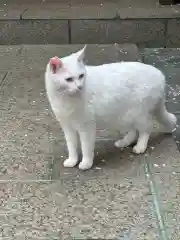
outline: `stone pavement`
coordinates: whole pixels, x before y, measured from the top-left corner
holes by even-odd
[[[46,98],[43,78],[45,66],[49,58],[54,55],[63,56],[83,46],[65,46],[45,45],[43,46],[0,46],[1,63],[0,68],[0,104],[1,112],[0,125],[1,129],[0,136],[0,146],[1,150],[0,163],[0,240],[36,240],[41,239],[46,240],[102,238],[129,240],[160,240],[179,239],[179,205],[180,201],[179,192],[179,163],[180,155],[174,140],[171,136],[162,136],[153,138],[145,155],[138,156],[132,154],[130,149],[120,151],[113,148],[113,138],[117,137],[116,133],[112,133],[100,128],[97,133],[96,160],[93,168],[85,172],[79,171],[78,168],[64,169],[62,163],[67,154],[65,143],[61,130],[52,113]],[[141,54],[144,61],[164,69],[168,77],[168,105],[169,109],[179,114],[178,97],[178,78],[180,74],[178,67],[180,65],[179,50],[165,49],[160,50],[154,49],[145,49]],[[87,55],[87,63],[94,64],[121,60],[139,60],[140,56],[135,45],[100,45],[89,45]],[[178,142],[178,129],[175,133]]]

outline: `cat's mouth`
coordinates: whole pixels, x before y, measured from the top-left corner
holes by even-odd
[[[82,89],[83,88],[78,88],[74,89],[69,89],[68,92],[69,95],[72,95],[81,93]]]
[[[64,96],[62,95],[74,96],[78,96],[82,91],[82,89],[67,89],[63,91],[60,91],[60,95],[61,95]]]

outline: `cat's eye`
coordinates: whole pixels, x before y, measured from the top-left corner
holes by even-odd
[[[65,79],[67,82],[72,82],[73,80],[73,78],[71,77],[69,77]]]
[[[82,79],[84,76],[84,74],[80,74],[79,77],[79,79]]]

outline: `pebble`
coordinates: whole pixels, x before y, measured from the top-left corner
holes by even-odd
[[[175,128],[171,131],[174,132],[176,131],[176,128]]]
[[[154,167],[159,167],[159,165],[158,164],[154,164]]]

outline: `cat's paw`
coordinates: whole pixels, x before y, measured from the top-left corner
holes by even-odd
[[[79,165],[79,169],[84,170],[86,170],[91,168],[93,164],[93,161],[90,161],[85,160],[81,161]]]
[[[65,160],[63,164],[65,168],[66,167],[73,167],[77,164],[78,160],[77,159],[73,159],[69,158]]]
[[[137,146],[136,144],[133,148],[133,152],[137,154],[140,154],[145,152],[147,147],[146,146],[137,144]]]
[[[115,147],[120,148],[124,148],[128,146],[126,142],[122,140],[119,140],[115,142],[114,145]]]

